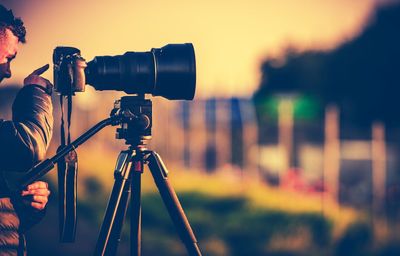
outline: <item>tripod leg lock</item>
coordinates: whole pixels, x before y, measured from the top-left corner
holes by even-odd
[[[146,159],[148,163],[150,168],[155,167],[155,169],[159,170],[161,172],[157,172],[154,174],[161,175],[162,179],[167,179],[168,175],[168,171],[159,154],[153,151],[149,151],[146,155]],[[152,165],[157,165],[153,167]]]

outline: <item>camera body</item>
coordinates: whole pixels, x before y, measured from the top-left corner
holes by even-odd
[[[110,90],[123,91],[129,94],[151,94],[154,96],[161,96],[171,100],[192,100],[195,94],[196,80],[196,69],[194,48],[190,42],[183,44],[169,44],[161,48],[153,48],[147,52],[127,52],[123,55],[109,56],[97,56],[92,61],[88,62],[82,57],[79,49],[72,47],[57,47],[54,51],[53,55],[54,71],[54,80],[55,90],[62,95],[74,95],[75,92],[81,92],[85,90],[85,85],[90,84],[97,90]]]
[[[84,92],[86,83],[85,74],[85,69],[87,66],[85,59],[81,57],[80,50],[76,48],[72,47],[57,47],[54,51],[53,55],[54,73],[54,87],[56,91],[62,95],[73,95],[77,92]]]

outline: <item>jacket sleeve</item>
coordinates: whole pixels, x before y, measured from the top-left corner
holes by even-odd
[[[12,109],[12,121],[0,121],[0,168],[4,171],[27,171],[36,163],[45,158],[47,148],[51,140],[53,123],[52,110],[53,110],[51,98],[43,89],[35,85],[29,85],[23,87],[16,96]]]

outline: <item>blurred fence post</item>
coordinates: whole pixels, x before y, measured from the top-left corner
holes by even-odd
[[[206,128],[206,118],[205,109],[206,99],[198,100],[192,105],[193,107],[191,110],[191,115],[190,136],[191,143],[190,147],[190,151],[191,167],[201,170],[205,170],[205,160],[204,155],[206,151],[206,143],[207,139]]]
[[[205,164],[205,168],[207,172],[214,172],[217,166],[217,160],[218,154],[217,156],[216,131],[216,125],[217,121],[216,116],[216,101],[217,101],[215,97],[209,98],[205,101],[205,116],[206,142],[205,140],[206,145],[204,158]]]
[[[243,128],[243,164],[245,171],[246,176],[251,179],[255,179],[256,181],[260,181],[259,164],[259,149],[258,145],[259,141],[258,136],[258,126],[256,114],[254,105],[251,100],[243,100],[240,106],[240,110],[242,114]]]
[[[244,164],[243,153],[244,147],[243,134],[244,120],[241,111],[241,99],[237,97],[231,97],[230,100],[230,117],[231,153],[231,163],[233,168],[240,172],[241,177],[243,174]]]
[[[180,103],[181,109],[181,113],[183,134],[182,149],[181,153],[183,165],[185,168],[190,169],[191,165],[191,154],[190,156],[191,151],[190,149],[191,143],[190,132],[192,128],[191,124],[191,120],[192,104],[186,101],[184,101]]]
[[[170,143],[171,139],[171,120],[171,107],[169,103],[162,99],[154,99],[153,102],[153,117],[152,138],[150,141],[152,148],[154,144],[154,149],[161,155],[166,159],[170,159],[171,151],[172,151]]]
[[[278,138],[279,150],[283,151],[284,159],[283,170],[279,170],[279,178],[280,182],[283,174],[290,168],[292,163],[293,143],[293,127],[294,123],[293,116],[293,102],[289,99],[284,99],[279,102],[278,111],[278,126],[279,132]]]
[[[327,190],[335,201],[339,203],[339,188],[340,156],[339,123],[339,112],[337,106],[331,105],[327,107],[325,113],[325,130],[324,153],[323,171],[324,175],[324,185]],[[323,200],[325,201],[328,194],[329,193],[325,192]]]
[[[385,211],[386,185],[387,157],[385,137],[385,127],[383,123],[379,122],[374,122],[372,126],[372,141],[371,145],[372,157],[372,192],[373,190],[372,199],[372,210],[373,222],[378,231],[384,238],[387,234],[387,227]]]
[[[216,153],[217,151],[216,163],[217,169],[223,168],[229,165],[231,157],[231,130],[229,117],[230,117],[229,110],[230,112],[230,101],[226,99],[219,99],[216,103],[216,117],[217,121],[216,128],[216,146],[217,144]]]
[[[185,137],[184,130],[182,127],[183,120],[182,116],[179,116],[180,112],[181,104],[178,102],[169,102],[168,112],[169,120],[168,119],[169,125],[168,129],[168,134],[167,141],[168,145],[167,149],[169,158],[172,163],[176,163],[180,165],[180,166],[184,166],[182,161],[184,158],[182,157],[184,150],[184,143],[190,143],[190,141],[185,141]]]

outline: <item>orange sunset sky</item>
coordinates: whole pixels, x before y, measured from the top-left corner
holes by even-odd
[[[0,2],[9,8],[13,9],[16,16],[22,17],[28,30],[27,43],[21,47],[17,58],[13,63],[13,77],[5,82],[20,84],[24,77],[34,69],[46,63],[51,63],[52,50],[59,45],[79,47],[85,60],[91,60],[94,56],[122,54],[127,51],[146,51],[154,47],[161,47],[168,43],[177,43],[192,42],[195,46],[197,62],[197,96],[207,96],[211,95],[226,96],[236,95],[245,96],[251,95],[259,84],[260,65],[266,57],[279,55],[288,45],[300,49],[328,49],[356,36],[369,20],[374,9],[384,1],[362,0],[248,0],[244,1],[232,0],[210,0],[194,1],[170,0],[166,1],[156,0],[139,1],[129,0],[57,0],[8,0]],[[47,72],[45,76],[52,80],[52,72]]]

